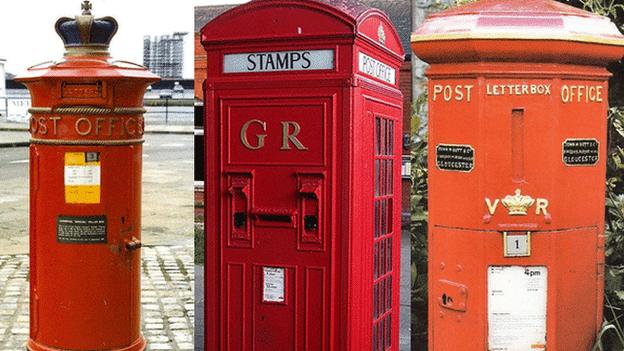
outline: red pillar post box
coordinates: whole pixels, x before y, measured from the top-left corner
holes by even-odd
[[[351,1],[313,1],[267,0],[253,1],[223,14],[201,29],[202,43],[207,51],[208,69],[205,85],[206,185],[206,350],[398,350],[400,219],[400,184],[402,97],[398,87],[398,72],[404,53],[390,20],[378,10],[366,8]]]
[[[19,80],[29,87],[32,100],[30,128],[30,337],[26,348],[38,351],[69,350],[143,350],[147,344],[140,331],[140,250],[141,170],[144,121],[143,94],[148,85],[159,78],[141,66],[126,62],[112,60],[107,50],[109,42],[117,29],[117,22],[111,17],[95,18],[91,15],[89,2],[85,1],[82,15],[57,20],[55,28],[65,43],[66,53],[61,60],[31,67]]]
[[[442,351],[461,350],[590,350],[602,321],[604,254],[604,214],[608,79],[607,63],[622,58],[624,39],[608,19],[554,1],[516,0],[510,1],[486,0],[433,15],[411,37],[415,54],[432,65],[427,72],[429,86],[429,349]]]

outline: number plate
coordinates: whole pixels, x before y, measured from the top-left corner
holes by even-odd
[[[531,232],[522,232],[518,233],[514,232],[503,232],[504,250],[504,257],[526,257],[531,255],[531,238],[530,240]]]

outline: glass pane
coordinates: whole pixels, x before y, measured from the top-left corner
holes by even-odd
[[[387,266],[386,270],[387,272],[391,272],[392,270],[392,238],[388,238],[387,241],[388,241],[387,248],[387,256],[386,254],[387,262]]]
[[[386,190],[386,194],[391,195],[393,194],[393,160],[386,160],[387,163],[386,168],[386,181],[387,185]]]
[[[394,121],[389,120],[388,123],[388,129],[387,146],[388,144],[387,151],[387,155],[393,155],[394,153]]]
[[[385,338],[386,334],[385,330],[386,328],[385,324],[386,320],[385,319],[381,321],[379,328],[381,332],[380,335],[380,350],[385,350],[385,342],[386,344]]]
[[[387,233],[386,228],[386,219],[387,215],[386,204],[386,200],[381,200],[381,215],[380,213],[381,219],[381,235],[383,235]]]
[[[386,212],[387,221],[388,225],[387,226],[387,231],[384,233],[392,233],[393,229],[393,216],[394,218],[393,211],[393,198],[390,198],[386,200],[387,205]]]
[[[379,276],[379,242],[376,242],[374,245],[374,279],[377,279]]]
[[[376,323],[374,323],[373,328],[373,349],[374,351],[378,351],[379,349],[377,343],[377,332],[378,328]]]
[[[380,202],[381,201],[378,200],[374,201],[374,237],[377,238],[381,235],[380,232]]]
[[[386,295],[386,308],[383,309],[386,311],[388,311],[392,309],[392,276],[389,276],[387,280],[386,289],[387,290]]]
[[[375,162],[375,173],[374,180],[375,192],[375,196],[379,196],[380,194],[380,173],[381,171],[380,166],[381,160],[377,159],[373,162]]]
[[[385,306],[386,298],[386,279],[382,279],[379,292],[380,301],[381,300],[379,304],[379,314],[380,316],[384,314],[386,310]]]
[[[380,191],[380,195],[385,195],[386,193],[386,167],[385,160],[379,160],[380,164],[381,162],[381,167],[380,174],[381,172],[380,185],[381,189]]]
[[[392,318],[391,314],[388,318],[386,325],[386,345],[385,343],[386,348],[387,348],[391,347],[392,331]]]
[[[385,240],[381,240],[380,245],[381,243],[381,256],[380,265],[383,267],[379,270],[380,272],[380,276],[381,276],[385,275],[386,271],[386,267],[385,263],[386,259],[386,242]]]
[[[381,155],[385,155],[386,153],[386,136],[387,130],[386,126],[387,124],[387,120],[382,118],[381,121],[381,132],[380,130],[381,138],[381,148],[380,153]]]
[[[380,284],[376,283],[374,285],[374,294],[373,298],[374,305],[373,307],[374,319],[376,319],[379,317],[378,298],[379,289],[379,285]]]
[[[375,155],[380,155],[381,151],[381,121],[379,117],[378,117],[376,118],[375,119]]]

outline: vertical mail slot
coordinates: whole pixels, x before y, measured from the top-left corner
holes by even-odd
[[[604,267],[604,217],[606,120],[609,72],[605,68],[609,62],[619,60],[624,53],[624,38],[608,19],[553,1],[478,1],[430,16],[411,38],[415,54],[428,63],[429,121],[429,350],[591,350],[602,322]]]
[[[404,53],[396,32],[388,18],[380,11],[347,1],[335,6],[330,2],[302,0],[295,3],[271,0],[250,2],[228,11],[201,29],[201,40],[208,57],[207,79],[204,83],[206,153],[206,350],[295,350],[398,350],[400,221],[400,188],[402,96],[398,87],[398,72]]]

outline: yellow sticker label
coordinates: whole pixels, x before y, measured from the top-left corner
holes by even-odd
[[[65,202],[75,204],[96,204],[100,203],[100,187],[101,177],[100,152],[66,152],[64,162]]]

